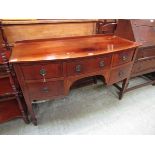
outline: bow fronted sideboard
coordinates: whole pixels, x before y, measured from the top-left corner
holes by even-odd
[[[76,81],[83,78],[91,76],[99,75],[103,76],[103,79],[107,85],[111,85],[120,81],[123,81],[122,89],[120,91],[120,99],[122,96],[123,92],[127,85],[129,76],[131,71],[136,54],[137,48],[140,44],[112,35],[90,35],[92,36],[74,37],[70,37],[55,39],[44,39],[29,41],[24,41],[16,43],[12,51],[10,62],[13,66],[27,105],[32,122],[37,126],[37,120],[34,113],[32,103],[33,100],[39,100],[52,99],[68,95],[71,85]]]

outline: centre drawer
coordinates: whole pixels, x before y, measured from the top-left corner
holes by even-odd
[[[21,68],[22,71],[24,76],[25,80],[36,80],[43,79],[43,77],[44,75],[46,79],[49,79],[58,77],[62,77],[63,75],[63,66],[61,62],[51,62],[49,63],[38,63],[26,65],[22,65]]]
[[[30,99],[37,100],[42,100],[51,98],[65,94],[64,93],[64,82],[63,80],[59,80],[57,81],[43,82],[39,82],[31,83],[27,84],[27,88],[30,96],[32,98]]]
[[[116,66],[126,63],[130,62],[132,59],[134,51],[134,49],[130,49],[122,51],[121,51],[115,54],[113,54],[113,59],[112,66]]]
[[[96,57],[84,59],[71,61],[67,62],[67,75],[70,76],[74,75],[83,74],[91,72],[95,72],[96,71],[105,69],[109,67],[110,67],[111,57],[111,55],[105,55],[107,56]]]

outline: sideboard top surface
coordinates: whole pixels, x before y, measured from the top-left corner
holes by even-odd
[[[92,36],[76,37],[67,38],[55,39],[51,39],[32,41],[28,41],[16,43],[13,49],[12,54],[10,60],[10,62],[18,63],[25,62],[37,61],[52,60],[60,60],[71,59],[75,58],[92,56],[105,54],[112,53],[117,51],[126,50],[126,49],[138,47],[140,44],[112,35],[96,35]]]

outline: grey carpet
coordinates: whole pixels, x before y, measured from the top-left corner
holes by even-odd
[[[118,100],[117,91],[113,86],[106,87],[100,82],[95,85],[91,85],[72,90],[68,96],[64,98],[37,104],[37,107],[35,107],[35,111],[38,119],[38,126],[33,126],[32,124],[26,125],[21,119],[17,119],[0,125],[0,134],[7,134],[5,135],[15,134],[19,135],[23,134],[27,134],[31,135],[36,134],[53,134],[51,135],[60,134],[155,134],[155,86],[148,86],[126,93],[122,101]],[[144,80],[140,78],[135,78],[137,79],[132,80],[130,84],[131,85],[142,82]]]

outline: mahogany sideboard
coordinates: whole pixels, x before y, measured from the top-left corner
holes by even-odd
[[[99,75],[103,76],[104,81],[107,85],[111,85],[118,82],[123,80],[123,84],[120,93],[120,99],[122,96],[123,92],[127,85],[130,75],[133,64],[139,44],[113,35],[89,35],[91,36],[72,37],[68,37],[56,39],[44,39],[28,41],[24,41],[16,43],[12,51],[12,54],[9,62],[12,64],[24,96],[32,122],[37,126],[37,120],[35,114],[33,110],[32,101],[37,100],[52,99],[68,95],[71,85],[76,81],[83,78],[91,76]]]
[[[136,19],[128,20],[120,19],[119,21],[118,19],[117,29],[116,27],[115,35],[134,41],[141,43],[141,45],[139,49],[138,50],[137,54],[132,70],[130,77],[142,76],[146,79],[149,81],[126,89],[125,92],[138,88],[142,86],[145,86],[149,84],[155,84],[155,77],[148,75],[148,73],[150,73],[155,72],[155,20],[153,19],[146,19],[144,20],[140,19]]]
[[[26,107],[23,100],[22,93],[18,85],[18,81],[14,76],[14,72],[12,68],[8,63],[8,60],[12,51],[12,48],[17,41],[37,39],[57,38],[66,37],[77,36],[92,35],[98,33],[113,33],[115,26],[115,20],[102,20],[94,19],[76,20],[72,19],[68,20],[38,20],[32,19],[34,20],[0,20],[0,47],[1,51],[0,52],[3,55],[0,55],[0,86],[1,84],[0,93],[0,123],[4,122],[17,117],[24,118],[25,122],[27,122],[27,116]],[[88,77],[77,82],[71,87],[75,87],[83,85],[94,82],[95,83],[97,82],[96,77]],[[5,76],[3,74],[6,73],[6,69],[10,73]],[[10,82],[10,79],[16,81],[16,83]],[[4,63],[2,57],[6,59]],[[11,91],[11,96],[9,95]],[[8,64],[4,65],[3,63]],[[5,98],[4,96],[5,93]]]

